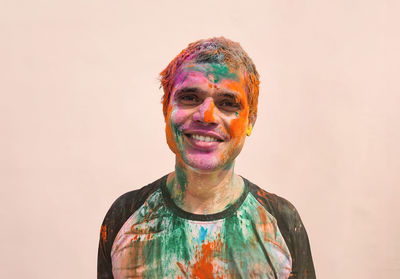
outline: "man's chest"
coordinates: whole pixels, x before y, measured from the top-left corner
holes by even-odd
[[[244,214],[237,214],[231,217],[219,220],[204,222],[188,220],[160,212],[146,217],[139,214],[128,219],[116,237],[111,254],[114,278],[288,278],[291,268],[291,260],[289,252],[277,226],[256,216],[256,218],[249,218]]]

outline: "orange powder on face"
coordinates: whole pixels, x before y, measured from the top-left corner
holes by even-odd
[[[176,150],[176,143],[174,139],[174,134],[171,126],[170,121],[172,110],[172,106],[169,106],[168,109],[167,114],[165,119],[166,123],[166,136],[167,142],[170,148],[175,152]]]
[[[213,115],[214,108],[215,106],[213,102],[212,101],[209,107],[204,113],[204,121],[208,123],[211,123],[215,121],[214,114]]]
[[[232,137],[238,140],[242,137],[245,132],[246,125],[248,121],[249,105],[248,107],[247,95],[245,89],[245,83],[243,78],[238,82],[232,82],[226,83],[226,86],[230,89],[237,92],[240,92],[240,100],[242,105],[242,109],[239,111],[239,115],[234,119],[233,118],[230,122],[229,128],[229,131]]]
[[[181,156],[178,151],[177,146],[176,138],[170,123],[172,111],[172,106],[169,106],[168,109],[166,117],[165,116],[166,126],[165,130],[166,132],[166,137],[167,143],[171,150],[172,151],[176,154],[177,158],[181,161],[183,161],[182,157]]]
[[[246,124],[248,120],[248,114],[247,110],[245,110],[240,112],[238,117],[230,121],[229,131],[232,136],[232,138],[238,139],[243,135],[245,131],[244,130],[246,126]]]
[[[220,160],[223,161],[224,161],[224,157],[225,159],[224,153],[221,153],[220,156]]]

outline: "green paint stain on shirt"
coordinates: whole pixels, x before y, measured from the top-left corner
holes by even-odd
[[[115,278],[197,278],[200,273],[206,277],[211,274],[214,278],[275,278],[273,274],[271,269],[281,270],[282,274],[276,278],[287,278],[290,272],[291,262],[290,253],[284,241],[274,220],[250,193],[242,204],[237,206],[236,211],[225,216],[221,219],[197,221],[191,219],[187,216],[179,216],[174,208],[165,203],[170,195],[159,190],[151,195],[143,205],[124,225],[114,242],[114,247],[111,253]],[[212,269],[211,273],[206,268]]]

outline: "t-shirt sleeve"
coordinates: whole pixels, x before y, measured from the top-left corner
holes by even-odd
[[[278,205],[277,204],[277,209],[280,213],[277,219],[278,225],[279,226],[291,253],[292,259],[292,271],[290,277],[292,279],[315,279],[316,277],[311,252],[308,236],[302,221],[295,207],[291,203],[284,199],[276,196]]]
[[[126,194],[116,200],[111,207],[107,213],[101,226],[100,232],[100,236],[98,252],[97,277],[99,279],[113,279],[112,269],[111,254],[111,250],[113,242],[118,232],[126,219],[124,216],[126,211]]]
[[[156,181],[138,190],[135,190],[124,194],[116,200],[108,211],[101,226],[100,233],[100,237],[98,251],[97,276],[98,279],[113,279],[111,255],[111,251],[113,243],[119,231],[126,221],[145,201],[149,195],[159,188],[160,184],[165,180],[167,176],[164,176]]]
[[[97,278],[100,279],[112,279],[113,277],[112,272],[112,268],[110,254],[108,253],[109,249],[107,247],[107,226],[103,223],[101,227],[100,238],[98,252]]]
[[[247,180],[250,190],[255,197],[276,219],[280,230],[290,251],[292,259],[292,271],[289,278],[292,279],[315,279],[316,277],[308,236],[302,221],[295,207],[287,200],[274,194],[269,193]]]

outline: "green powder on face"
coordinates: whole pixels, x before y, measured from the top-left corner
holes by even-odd
[[[190,69],[204,73],[207,77],[212,75],[215,83],[217,83],[221,80],[224,79],[228,79],[237,81],[239,80],[239,76],[237,75],[236,71],[232,71],[226,64],[212,63],[208,64],[195,64],[190,67]]]
[[[210,75],[211,73],[214,77],[214,80],[217,84],[221,79],[225,78],[224,79],[238,80],[238,77],[236,73],[231,71],[229,67],[225,64],[216,64],[214,63],[210,65],[211,70],[210,71]]]

